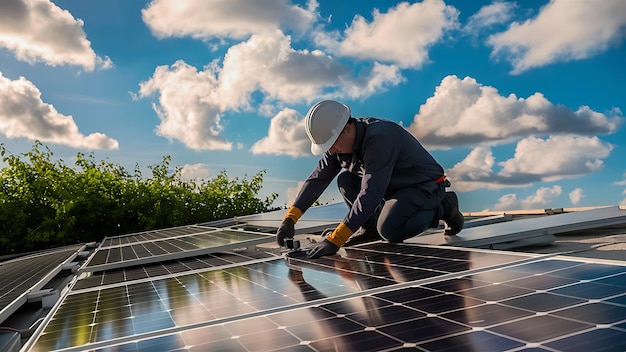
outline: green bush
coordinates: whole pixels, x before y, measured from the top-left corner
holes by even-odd
[[[152,173],[151,177],[143,177],[137,165],[131,174],[121,166],[105,161],[96,162],[93,155],[78,153],[74,167],[68,167],[62,160],[52,161],[53,152],[37,141],[31,151],[20,155],[11,155],[1,143],[0,154],[6,165],[0,172],[0,255],[43,249],[69,244],[99,241],[106,236],[110,236],[197,223],[268,211],[276,198],[276,193],[261,200],[257,195],[261,189],[265,171],[261,171],[249,179],[229,178],[224,170],[214,178],[195,181],[185,181],[181,179],[181,168],[177,167],[172,171],[170,166],[171,156],[165,156],[160,164],[149,167]]]

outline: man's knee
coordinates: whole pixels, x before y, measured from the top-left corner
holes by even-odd
[[[361,178],[358,176],[349,172],[343,172],[338,175],[337,180],[337,185],[339,189],[340,194],[344,197],[344,199],[351,202],[355,200],[360,190]]]
[[[433,221],[434,211],[418,211],[408,218],[401,218],[392,216],[384,219],[379,219],[377,226],[381,236],[390,242],[401,242],[407,239],[418,235],[426,230]]]
[[[356,175],[346,171],[339,174],[337,178],[337,183],[339,187],[344,187],[355,188],[355,186],[360,187],[360,177]]]

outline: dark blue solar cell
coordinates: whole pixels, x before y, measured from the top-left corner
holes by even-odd
[[[485,304],[467,308],[462,310],[458,310],[441,315],[442,317],[476,327],[484,327],[532,315],[535,313],[529,311],[506,306],[498,304]]]
[[[604,278],[594,281],[596,283],[611,285],[622,287],[626,287],[626,274],[619,274],[621,275],[617,275]]]
[[[624,337],[624,332],[611,329],[594,329],[594,330],[571,336],[544,344],[548,347],[563,351],[588,351],[601,352],[626,351],[626,340]]]
[[[495,284],[493,285],[483,286],[475,288],[464,290],[457,293],[457,294],[471,297],[482,300],[489,301],[498,301],[512,297],[518,296],[531,293],[535,291],[527,289],[503,284]]]
[[[607,302],[618,304],[626,306],[626,294],[619,296],[607,300]]]
[[[454,294],[445,294],[429,298],[408,302],[404,305],[429,313],[439,313],[466,308],[485,303],[485,301],[480,300],[469,297],[466,297]]]
[[[594,327],[594,325],[580,323],[568,320],[547,315],[540,315],[516,321],[505,323],[494,327],[490,327],[488,330],[520,340],[536,343],[573,333]]]
[[[403,306],[393,305],[373,310],[369,310],[346,315],[346,318],[353,320],[367,327],[379,327],[383,325],[387,325],[402,321],[407,321],[425,317],[425,313]]]
[[[503,351],[523,346],[524,343],[499,336],[483,331],[475,331],[444,338],[418,345],[418,347],[434,352],[456,352],[479,351]]]
[[[581,265],[568,268],[556,271],[550,272],[549,275],[563,277],[578,280],[592,280],[619,273],[623,273],[626,272],[626,267],[622,266],[590,263],[586,263]]]
[[[538,290],[545,290],[575,283],[577,282],[577,280],[545,275],[536,275],[528,277],[505,282],[507,285],[521,287],[529,289]]]
[[[549,260],[544,260],[530,263],[512,266],[506,269],[512,271],[518,271],[527,273],[532,274],[545,274],[554,271],[581,265],[581,263],[577,262],[563,260],[547,259]]]
[[[377,330],[408,343],[417,343],[448,335],[470,330],[469,327],[434,317],[427,317],[429,318],[424,318],[382,327]]]
[[[604,285],[591,282],[585,282],[550,290],[548,292],[575,297],[590,299],[599,299],[616,295],[623,293],[624,289],[621,287],[610,285]]]
[[[626,307],[618,306],[610,304],[600,303],[591,303],[580,306],[564,309],[550,314],[593,324],[609,324],[626,319]]]
[[[585,299],[576,298],[541,292],[498,302],[502,304],[538,312],[545,312],[586,302]]]
[[[332,317],[334,318],[322,319],[312,322],[287,326],[284,328],[289,332],[303,341],[312,341],[363,331],[365,327],[358,323],[348,319],[339,317]]]

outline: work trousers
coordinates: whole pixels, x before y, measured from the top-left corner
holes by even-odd
[[[400,242],[424,232],[428,227],[436,227],[443,214],[443,207],[441,203],[445,195],[445,187],[444,183],[438,184],[433,181],[400,189],[385,196],[372,216],[361,226],[367,230],[375,228],[382,237],[391,242]],[[340,192],[350,209],[361,189],[361,176],[345,171],[338,176],[337,182]]]

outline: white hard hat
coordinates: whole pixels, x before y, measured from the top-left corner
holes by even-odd
[[[334,144],[347,122],[351,114],[351,110],[347,105],[331,100],[324,100],[314,105],[308,112],[305,119],[305,129],[311,141],[311,151],[314,155],[318,155],[324,153]]]

